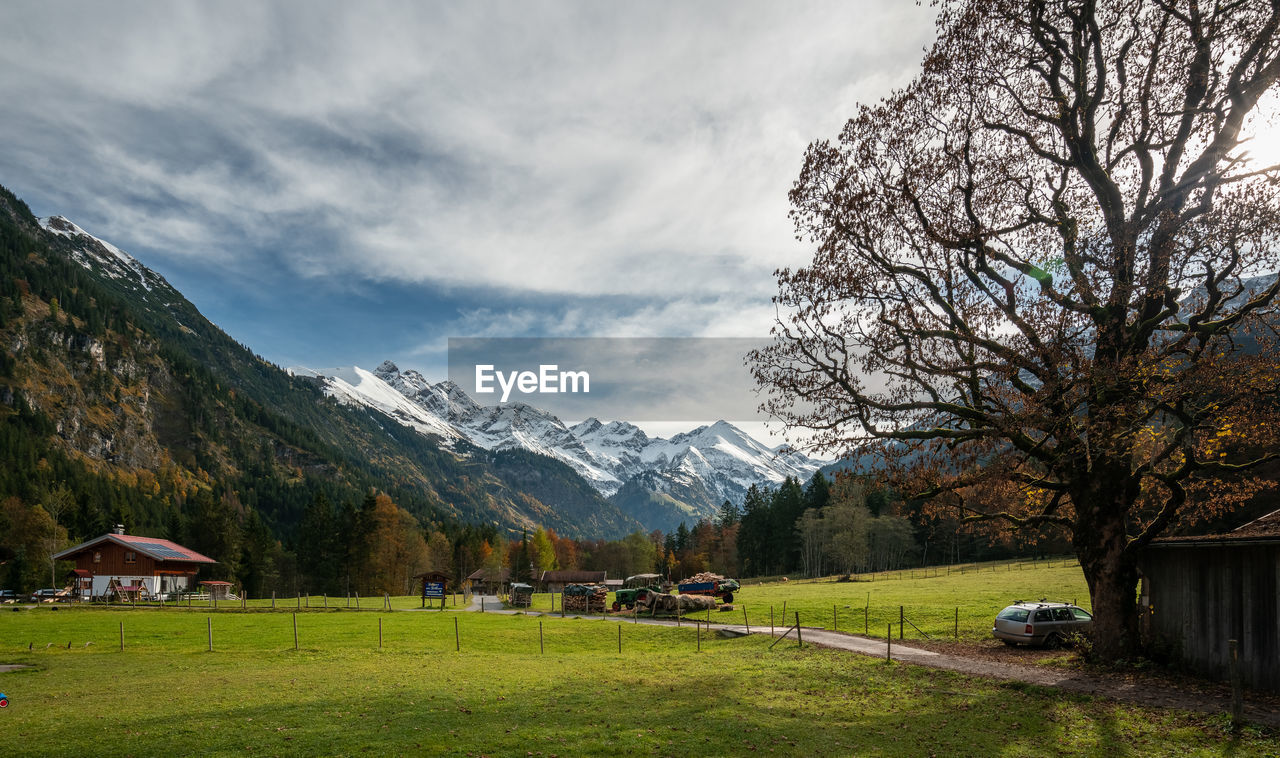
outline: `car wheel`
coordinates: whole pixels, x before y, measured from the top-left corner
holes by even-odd
[[[1062,644],[1062,638],[1056,633],[1052,633],[1047,636],[1044,644],[1047,649],[1058,649]]]
[[[621,610],[621,605],[618,601],[614,601],[611,606],[613,611],[617,612]]]
[[[726,593],[723,597],[723,602],[728,604],[733,602],[733,593]]]

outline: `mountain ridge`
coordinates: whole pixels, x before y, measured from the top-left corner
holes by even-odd
[[[449,379],[434,384],[414,370],[403,371],[388,359],[371,372],[355,366],[336,369],[289,369],[295,373],[317,376],[325,383],[326,393],[345,402],[365,405],[411,423],[422,434],[436,434],[448,444],[463,440],[489,451],[522,449],[562,461],[648,528],[669,531],[679,524],[713,516],[725,500],[740,504],[751,484],[779,484],[789,476],[804,481],[823,465],[801,454],[768,447],[723,419],[667,438],[648,436],[642,429],[626,421],[589,418],[570,427],[554,415],[526,403],[514,402],[490,406],[480,405]]]

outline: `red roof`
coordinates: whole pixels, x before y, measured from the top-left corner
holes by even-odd
[[[193,562],[217,563],[213,559],[165,539],[143,537],[128,535],[108,535],[131,545],[143,552],[158,560],[179,560]]]
[[[202,585],[227,586],[231,586],[230,582],[218,580],[205,580],[198,583]]]
[[[159,562],[171,561],[189,563],[218,563],[215,560],[168,540],[113,533],[109,533],[58,553],[54,558],[58,560],[66,559],[105,541],[110,541],[136,550]]]

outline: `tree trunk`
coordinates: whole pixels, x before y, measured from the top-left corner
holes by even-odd
[[[1124,485],[1108,488],[1100,487],[1095,480],[1093,496],[1097,499],[1079,501],[1074,545],[1090,591],[1093,617],[1092,646],[1094,658],[1104,662],[1114,662],[1134,657],[1141,649],[1139,633],[1136,596],[1138,579],[1136,557],[1126,551],[1128,540],[1124,515],[1128,510],[1126,502],[1122,504]]]

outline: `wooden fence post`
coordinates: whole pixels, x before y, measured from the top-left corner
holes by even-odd
[[[900,609],[899,636],[900,640],[903,639],[904,627],[904,606],[900,605]]]
[[[750,634],[750,630],[749,621],[747,614],[747,610],[744,604],[743,609],[744,619],[744,623],[746,630],[747,634]]]
[[[458,627],[458,619],[455,615],[454,619],[455,623],[455,645],[456,651],[460,652],[460,637]]]
[[[292,616],[293,634],[295,646],[295,651],[299,650],[298,634],[297,623],[297,616],[296,611]]]
[[[1237,639],[1228,640],[1229,650],[1230,678],[1232,694],[1232,711],[1231,718],[1233,728],[1238,728],[1244,724],[1243,694],[1239,661],[1239,648]]]
[[[801,634],[801,630],[799,617],[798,612],[795,612],[796,626],[798,648],[803,646]]]

